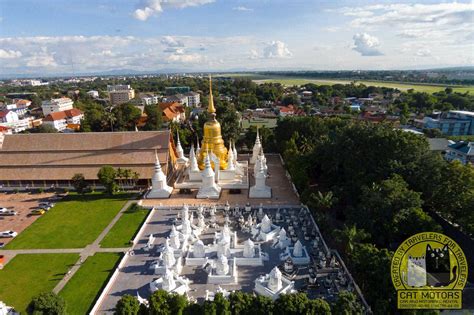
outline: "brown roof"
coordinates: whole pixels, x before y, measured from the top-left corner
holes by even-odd
[[[140,174],[140,178],[151,178],[153,174],[153,168],[155,161],[155,150],[157,150],[160,161],[166,172],[168,159],[169,143],[169,131],[151,131],[147,132],[119,132],[55,134],[24,134],[6,135],[0,151],[0,180],[70,180],[75,173],[82,173],[88,179],[97,179],[97,173],[102,165],[111,165],[115,167],[130,168]]]

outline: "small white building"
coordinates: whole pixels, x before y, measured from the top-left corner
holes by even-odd
[[[11,123],[15,122],[19,120],[19,118],[18,114],[14,111],[10,109],[5,109],[7,110],[0,111],[0,123]]]
[[[95,90],[91,90],[86,93],[86,94],[93,98],[99,98],[99,92]]]
[[[48,115],[43,119],[43,123],[51,126],[59,131],[63,131],[67,129],[69,125],[76,125],[74,126],[80,125],[81,121],[84,117],[84,114],[80,110],[76,109],[67,110],[67,111],[52,113]]]
[[[60,98],[59,98],[43,101],[42,104],[42,109],[44,116],[46,116],[52,113],[65,111],[68,110],[72,110],[73,108],[73,102],[70,98],[64,97]]]

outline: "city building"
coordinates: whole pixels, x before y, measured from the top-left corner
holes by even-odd
[[[87,92],[87,96],[88,95],[93,98],[99,98],[99,92],[95,90],[91,90]]]
[[[141,104],[145,106],[148,105],[154,105],[159,103],[160,96],[149,94],[140,94],[139,99],[140,97],[141,103]]]
[[[47,100],[42,102],[42,107],[43,115],[46,116],[52,113],[66,111],[64,110],[69,110],[73,109],[73,102],[70,98],[64,97],[60,98],[59,98]]]
[[[176,95],[167,96],[163,98],[163,102],[169,103],[176,102],[177,102],[187,107],[188,107],[188,97],[183,94],[174,94]]]
[[[179,94],[183,94],[191,91],[190,87],[186,86],[180,86],[178,87],[166,87],[165,90],[165,94],[169,96],[170,95]]]
[[[415,123],[419,125],[420,127],[430,129],[439,129],[443,134],[448,136],[469,135],[474,135],[474,112],[453,110],[446,113],[441,113],[433,117],[425,117],[421,120],[415,120]]]
[[[446,151],[445,158],[448,161],[452,161],[457,160],[464,164],[474,164],[474,142],[459,141],[459,142],[452,144],[448,146]]]
[[[157,152],[163,170],[169,179],[173,174],[173,169],[171,161],[176,154],[170,154],[170,131],[155,131],[141,132],[111,132],[26,134],[0,135],[0,157],[0,189],[9,190],[17,188],[21,189],[39,187],[67,187],[72,188],[71,178],[77,173],[83,174],[88,182],[94,186],[98,185],[97,174],[100,168],[105,165],[130,169],[138,174],[137,187],[149,187],[154,171],[156,157],[155,152]]]
[[[187,98],[187,105],[190,107],[199,107],[200,105],[200,94],[196,92],[191,91],[184,94]]]
[[[18,114],[14,111],[9,109],[5,109],[5,110],[0,111],[0,122],[3,123],[11,123],[19,120],[19,118]]]
[[[132,89],[130,85],[108,85],[107,88],[109,96],[109,100],[112,105],[118,105],[129,102],[129,101],[135,97],[135,93],[134,89]]]
[[[80,126],[81,121],[84,117],[84,115],[80,110],[76,109],[73,109],[60,112],[56,112],[48,114],[43,120],[43,124],[52,126],[54,128],[59,132],[64,131],[67,129],[74,130],[78,130]]]
[[[183,105],[177,102],[163,102],[159,104],[159,105],[162,111],[164,120],[166,122],[181,122],[185,120],[186,119],[185,110]]]

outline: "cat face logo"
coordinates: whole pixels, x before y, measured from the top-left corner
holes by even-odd
[[[439,233],[425,232],[413,236],[404,241],[396,251],[392,260],[391,271],[392,281],[398,293],[398,307],[402,309],[457,309],[461,308],[462,291],[466,283],[468,266],[463,251],[451,238]]]

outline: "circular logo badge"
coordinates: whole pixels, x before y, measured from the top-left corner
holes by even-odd
[[[460,309],[462,305],[462,292],[467,280],[468,266],[464,253],[457,243],[450,238],[442,234],[434,232],[424,232],[412,236],[403,242],[396,251],[392,259],[391,268],[391,275],[398,297],[398,308],[403,309]]]

